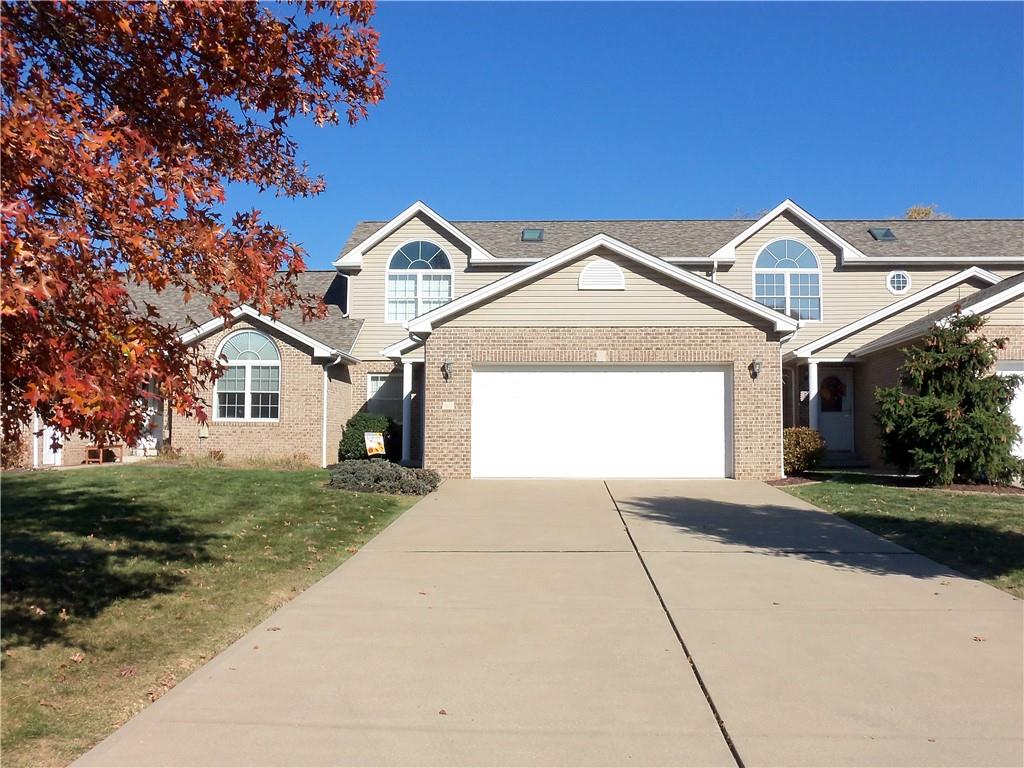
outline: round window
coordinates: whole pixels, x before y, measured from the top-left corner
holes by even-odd
[[[888,274],[887,279],[887,286],[890,292],[897,295],[905,293],[910,289],[911,283],[911,279],[909,273],[902,271],[893,271]]]

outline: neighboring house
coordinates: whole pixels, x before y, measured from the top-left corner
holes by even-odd
[[[831,463],[881,465],[873,417],[875,387],[894,383],[903,348],[959,307],[989,317],[988,334],[1009,337],[998,370],[1024,369],[1024,220],[820,221],[788,199],[756,221],[449,221],[419,202],[387,222],[360,222],[334,264],[338,273],[309,272],[301,277],[308,289],[326,296],[330,318],[305,324],[287,311],[275,322],[241,306],[231,328],[192,313],[171,293],[146,296],[179,324],[184,337],[225,358],[230,369],[208,396],[213,416],[206,426],[183,419],[157,419],[155,440],[195,454],[217,450],[228,456],[281,457],[301,454],[319,464],[334,462],[341,428],[351,414],[363,409],[387,414],[403,425],[402,460],[437,469],[444,477],[729,477],[767,479],[780,476],[782,426],[809,425],[823,432]],[[1020,420],[1024,394],[1014,404]]]

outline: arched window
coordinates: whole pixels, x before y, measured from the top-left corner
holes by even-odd
[[[265,334],[251,330],[241,330],[225,339],[217,354],[217,360],[226,366],[224,373],[216,382],[215,420],[275,420],[279,418],[280,396],[280,356],[274,341]]]
[[[453,275],[450,260],[444,251],[435,244],[425,241],[414,241],[401,246],[393,255],[388,265],[386,280],[386,322],[404,322],[444,304],[452,299]]]
[[[754,265],[754,296],[757,301],[778,311],[801,320],[821,321],[821,272],[819,262],[813,251],[801,242],[784,238],[768,244],[759,252]]]

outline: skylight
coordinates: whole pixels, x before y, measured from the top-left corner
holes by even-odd
[[[527,228],[522,230],[521,239],[524,242],[543,242],[544,230],[540,228]]]
[[[886,227],[880,228],[869,228],[869,232],[876,241],[895,241],[896,237],[890,228]]]

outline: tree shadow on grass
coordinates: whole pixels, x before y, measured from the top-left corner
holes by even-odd
[[[200,563],[210,560],[207,549],[215,536],[202,532],[182,516],[159,502],[122,495],[108,488],[62,488],[51,482],[5,482],[3,490],[2,582],[2,618],[4,648],[63,641],[69,622],[61,617],[62,608],[71,619],[93,618],[117,601],[140,599],[173,591],[184,577],[178,570],[185,563]]]
[[[981,524],[920,518],[905,519],[871,513],[849,514],[850,522],[836,515],[805,508],[775,504],[738,504],[717,499],[685,496],[630,497],[616,500],[626,517],[672,526],[693,537],[679,546],[700,551],[753,551],[771,556],[800,558],[839,568],[878,574],[897,574],[926,578],[965,574],[977,578],[999,578],[1024,568],[1024,535]],[[648,539],[642,530],[634,531],[642,550],[649,541],[651,549],[657,549],[653,535]],[[908,557],[906,549],[937,562]]]

